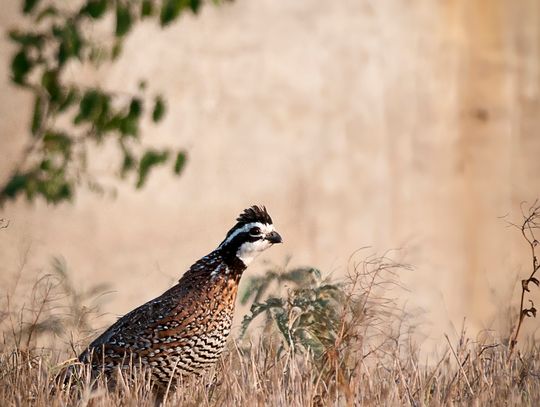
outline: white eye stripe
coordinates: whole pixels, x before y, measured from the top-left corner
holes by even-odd
[[[229,236],[226,239],[220,246],[220,247],[225,245],[229,243],[231,241],[239,234],[245,232],[249,232],[251,228],[255,227],[259,227],[261,234],[267,234],[273,231],[274,231],[274,229],[273,225],[270,225],[259,222],[251,222],[236,230]]]

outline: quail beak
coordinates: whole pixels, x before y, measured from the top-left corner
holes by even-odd
[[[279,233],[273,231],[268,234],[265,237],[266,240],[273,244],[280,243],[282,243],[282,238]]]

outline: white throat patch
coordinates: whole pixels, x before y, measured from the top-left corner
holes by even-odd
[[[259,222],[252,222],[245,225],[241,228],[235,231],[223,242],[221,246],[226,245],[240,233],[244,232],[248,232],[251,228],[256,227],[260,228],[262,234],[261,239],[254,242],[245,242],[237,250],[236,256],[247,266],[263,251],[272,246],[272,243],[262,238],[275,230],[273,225],[266,224]]]
[[[263,251],[270,247],[273,244],[267,240],[260,240],[253,242],[247,242],[242,244],[237,251],[236,256],[247,266]]]

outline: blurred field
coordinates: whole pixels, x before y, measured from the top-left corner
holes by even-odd
[[[116,182],[107,152],[98,154],[91,164],[110,188],[116,188],[116,199],[81,190],[73,204],[54,207],[20,201],[5,206],[0,215],[10,219],[10,228],[0,231],[0,284],[9,291],[23,268],[18,301],[25,298],[35,276],[48,272],[51,256],[62,256],[70,267],[73,286],[82,292],[95,284],[108,284],[113,292],[101,298],[102,326],[169,287],[192,262],[213,249],[241,210],[254,202],[266,205],[286,243],[252,265],[247,273],[254,276],[266,269],[266,259],[280,265],[291,255],[291,265],[311,265],[342,277],[353,251],[369,245],[374,253],[399,248],[399,260],[414,266],[399,275],[406,288],[399,298],[420,320],[415,339],[424,349],[447,348],[444,333],[456,344],[464,317],[474,340],[479,332],[492,329],[504,337],[514,320],[507,310],[519,300],[519,280],[530,266],[527,248],[501,216],[520,220],[520,202],[531,202],[540,195],[540,3],[535,0],[368,1],[344,0],[331,2],[254,0],[240,0],[220,8],[206,7],[198,18],[187,17],[164,31],[143,23],[132,34],[118,63],[95,72],[73,68],[73,78],[118,89],[134,89],[142,76],[148,78],[151,90],[163,91],[169,102],[168,116],[158,128],[147,126],[146,141],[187,147],[190,156],[186,171],[178,180],[165,171],[153,175],[140,193]],[[434,392],[434,405],[443,405],[451,393],[470,394],[464,403],[503,400],[519,405],[524,387],[538,401],[539,390],[530,377],[520,381],[521,369],[498,348],[485,352],[474,345],[464,365],[465,377],[477,379],[468,386],[459,370],[434,367],[423,371],[413,356],[393,359],[387,370],[367,370],[350,384],[364,389],[367,404],[411,403],[407,392]],[[4,35],[0,39],[0,118],[0,178],[7,174],[23,145],[31,102],[24,93],[8,84],[8,62],[12,51]],[[238,366],[242,381],[222,385],[216,397],[225,404],[239,401],[220,397],[257,397],[223,389],[262,388],[270,394],[312,395],[311,380],[302,375],[285,384],[276,375],[267,382],[259,377],[266,370],[259,360],[243,359],[232,352],[223,366]],[[19,1],[5,0],[0,18],[2,30],[24,23],[17,12]],[[20,385],[48,374],[46,368],[27,363],[28,370],[8,373]],[[522,350],[536,378],[537,349]],[[396,375],[407,371],[416,387],[408,388]],[[525,328],[534,331],[538,326],[535,320]],[[305,400],[285,400],[303,406]],[[530,297],[540,303],[537,291]],[[406,370],[399,363],[415,365]]]

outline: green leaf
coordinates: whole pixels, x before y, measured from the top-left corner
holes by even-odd
[[[11,69],[14,83],[23,84],[26,76],[30,71],[33,67],[33,63],[29,58],[26,52],[25,48],[21,49],[14,57],[11,64]]]
[[[142,103],[140,99],[138,98],[133,98],[130,104],[128,116],[132,118],[139,118],[142,112]]]
[[[38,135],[39,131],[41,128],[43,117],[43,109],[42,111],[43,104],[43,99],[38,95],[36,95],[34,103],[33,115],[32,116],[31,131],[34,136]]]
[[[23,7],[23,12],[24,14],[28,14],[31,13],[40,0],[24,0]]]
[[[183,169],[185,165],[187,156],[185,152],[180,150],[177,154],[174,165],[174,174],[179,175]]]
[[[72,199],[73,187],[69,181],[65,178],[65,174],[63,170],[55,170],[47,179],[39,181],[37,185],[38,190],[47,202],[55,204],[61,201]]]
[[[120,116],[117,121],[118,125],[118,128],[123,135],[128,135],[137,136],[138,134],[140,118],[142,111],[142,104],[141,100],[136,97],[130,102],[129,110],[125,116]]]
[[[179,16],[181,11],[185,6],[183,0],[163,0],[161,12],[160,17],[160,22],[163,27],[169,24]]]
[[[72,144],[72,140],[70,139],[68,135],[62,132],[58,132],[50,131],[45,134],[43,141],[44,146],[47,151],[57,151],[62,153],[67,156],[70,153],[70,149]]]
[[[290,281],[295,283],[299,286],[310,286],[320,280],[321,275],[319,270],[313,268],[299,267],[301,268],[296,268],[289,271],[281,277],[283,280]]]
[[[10,198],[15,198],[17,194],[26,188],[28,181],[28,175],[22,174],[17,173],[12,177],[4,188],[1,192],[0,195],[4,195]]]
[[[58,10],[56,7],[52,6],[48,6],[40,12],[36,18],[37,23],[41,22],[44,18],[49,17],[54,17],[58,15]]]
[[[64,31],[64,27],[58,26],[60,25],[54,24],[56,25],[53,25],[51,30],[54,37],[60,40],[63,35]]]
[[[134,157],[128,150],[124,150],[124,156],[121,171],[121,177],[124,178],[127,174],[130,171],[135,167],[136,161]]]
[[[62,96],[62,92],[59,84],[58,77],[58,71],[54,70],[49,71],[45,71],[42,77],[42,86],[46,89],[49,94],[50,98],[52,102],[58,102]]]
[[[100,124],[102,127],[104,132],[117,131],[121,131],[122,121],[124,120],[124,116],[119,114],[112,114],[112,117],[109,113],[107,116],[103,116],[104,119],[107,118],[107,120]]]
[[[101,18],[107,9],[107,4],[108,4],[107,0],[88,0],[85,6],[81,9],[81,13],[84,13],[95,19]]]
[[[202,1],[200,0],[190,0],[189,3],[189,5],[193,13],[197,14],[202,4]]]
[[[126,117],[122,118],[119,122],[119,129],[122,134],[125,135],[137,136],[138,134],[138,129],[139,119],[128,115]]]
[[[46,158],[45,159],[44,158],[40,164],[39,168],[44,171],[48,171],[52,169],[52,164],[50,159]]]
[[[143,0],[141,7],[141,17],[143,18],[148,17],[153,15],[154,11],[154,4],[152,0]]]
[[[71,198],[73,189],[72,182],[67,178],[66,167],[66,161],[59,164],[54,160],[46,160],[41,165],[41,169],[34,178],[30,180],[29,184],[26,190],[28,199],[31,199],[34,194],[38,193],[44,197],[47,202],[53,203],[57,203],[64,200],[68,200]]]
[[[77,27],[74,22],[69,22],[62,29],[58,29],[54,30],[54,35],[60,38],[60,44],[57,55],[58,60],[60,67],[64,65],[70,58],[77,57],[77,59],[80,55],[81,48],[83,44],[83,40],[79,32]]]
[[[140,99],[135,96],[130,103],[129,110],[125,115],[118,115],[112,118],[108,123],[108,128],[112,129],[116,128],[124,135],[130,135],[136,137],[138,135],[140,118],[142,111],[142,103]]]
[[[92,121],[96,120],[102,113],[104,109],[104,105],[107,101],[107,96],[94,89],[86,91],[80,102],[79,107],[79,111],[78,115],[74,118],[74,124],[78,124],[84,121]]]
[[[56,195],[57,200],[54,202],[58,202],[62,200],[70,200],[73,196],[73,186],[72,184],[68,182],[64,182],[60,187],[58,190],[57,197]]]
[[[96,115],[92,117],[91,121],[97,136],[101,136],[109,130],[109,125],[111,121],[111,96],[104,93],[100,93],[100,108]],[[113,130],[114,128],[110,129]]]
[[[245,334],[249,326],[254,319],[258,316],[263,313],[269,313],[272,309],[276,309],[282,312],[285,305],[283,299],[279,298],[272,297],[267,299],[264,303],[253,303],[250,309],[250,314],[246,314],[243,318],[241,325],[241,330],[240,337],[242,338]]]
[[[27,33],[23,33],[14,29],[9,32],[9,36],[11,40],[18,43],[23,46],[28,47],[33,47],[38,48],[43,44],[44,36],[40,34]]]
[[[117,37],[121,37],[127,34],[131,28],[132,24],[132,18],[130,10],[128,6],[124,5],[117,1],[116,14],[116,31],[115,33]]]
[[[122,42],[121,40],[117,40],[114,44],[111,52],[111,56],[112,60],[116,60],[119,56],[122,51]]]
[[[293,339],[290,334],[289,325],[289,318],[286,312],[282,309],[277,309],[274,315],[275,321],[277,326],[283,337],[289,346],[294,346]]]
[[[145,183],[149,174],[150,170],[157,165],[164,163],[168,159],[169,151],[165,151],[147,150],[139,162],[139,169],[138,180],[136,186],[137,188],[141,188]]]
[[[166,105],[165,107],[165,102],[161,96],[158,96],[157,98],[156,96],[154,108],[152,114],[152,120],[156,123],[160,121],[163,117],[165,115]]]
[[[64,95],[64,99],[61,102],[58,108],[58,112],[63,112],[78,101],[80,96],[78,91],[75,87],[71,87],[68,92]]]

